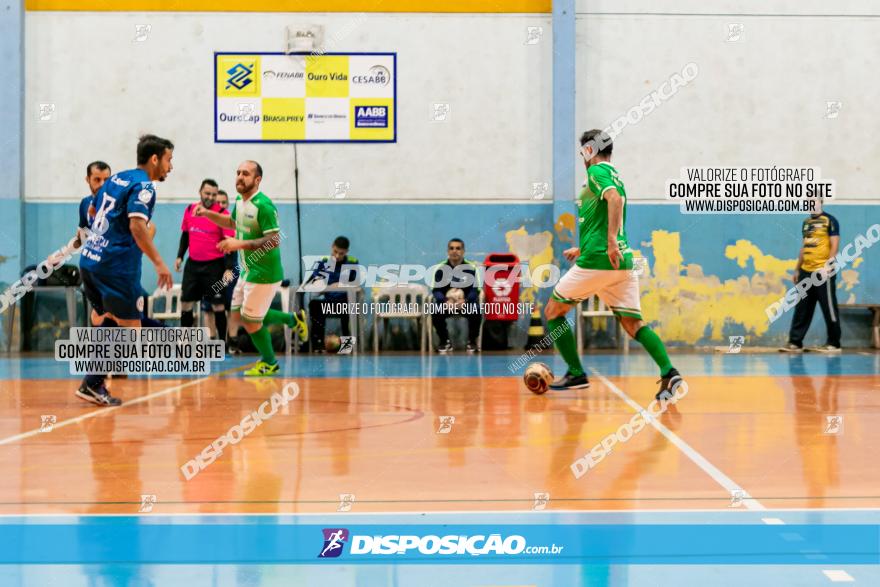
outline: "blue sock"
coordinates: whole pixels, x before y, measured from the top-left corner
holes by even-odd
[[[86,375],[83,379],[83,383],[91,389],[99,389],[103,384],[107,376],[106,374],[94,374],[92,375]],[[102,324],[97,328],[113,328],[118,327],[118,324],[113,320],[109,318],[105,318]]]

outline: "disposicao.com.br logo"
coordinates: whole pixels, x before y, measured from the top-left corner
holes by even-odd
[[[335,558],[342,554],[345,543],[349,544],[348,555],[406,555],[410,554],[431,555],[469,555],[473,556],[488,555],[551,555],[560,554],[564,547],[553,544],[548,546],[528,546],[525,538],[520,535],[509,535],[503,538],[501,534],[477,535],[371,535],[349,534],[349,530],[342,528],[323,529],[323,547],[317,558]]]

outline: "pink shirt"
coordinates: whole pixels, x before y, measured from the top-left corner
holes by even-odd
[[[186,208],[183,218],[181,230],[189,233],[189,255],[192,260],[201,262],[221,259],[224,255],[216,246],[223,238],[236,236],[234,230],[221,228],[205,217],[196,217],[191,213],[196,204],[192,204]],[[216,204],[209,210],[229,215],[228,209],[221,212],[220,205]]]

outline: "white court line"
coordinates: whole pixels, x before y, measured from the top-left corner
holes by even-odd
[[[855,582],[855,579],[844,570],[822,570],[823,574],[832,582]]]
[[[199,516],[203,517],[220,516],[271,516],[280,517],[287,516],[298,517],[339,515],[355,517],[360,516],[460,516],[465,515],[494,516],[521,516],[540,517],[548,514],[593,516],[597,515],[622,516],[634,514],[671,514],[728,513],[732,515],[744,515],[752,513],[744,509],[719,508],[715,509],[661,509],[607,510],[581,510],[559,509],[535,511],[531,510],[453,510],[431,511],[412,511],[338,512],[334,511],[320,512],[215,512],[211,513],[193,512],[139,513],[92,513],[86,514],[64,513],[30,513],[10,514],[0,513],[0,518],[19,517],[126,517],[138,516],[147,517],[165,516],[176,517]],[[765,513],[820,512],[880,512],[880,508],[800,508],[779,510],[764,509]],[[776,518],[760,518],[764,523],[770,525],[779,525]],[[338,499],[321,503],[338,504]],[[534,501],[527,498],[521,501]],[[172,505],[188,505],[176,503]],[[163,502],[157,502],[157,506]]]
[[[140,403],[178,391],[190,386],[198,384],[220,375],[240,369],[241,368],[233,368],[205,377],[155,392],[147,395],[124,401],[120,406],[111,406],[105,407],[95,406],[93,410],[82,415],[59,422],[54,424],[51,431],[44,432],[39,428],[30,431],[17,434],[6,438],[0,439],[0,446],[12,443],[38,435],[45,434],[49,434],[56,429],[80,422],[87,419],[110,413],[116,410]]]
[[[742,502],[748,510],[766,510],[766,508],[741,487],[711,463],[693,448],[654,417],[645,417],[646,421],[678,448],[692,461],[732,495],[738,492],[743,497]],[[645,409],[598,371],[594,368],[590,368],[591,372],[596,376],[613,392],[638,413],[648,413]]]

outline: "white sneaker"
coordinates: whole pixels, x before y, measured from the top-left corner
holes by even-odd
[[[803,352],[803,348],[796,345],[792,343],[788,343],[784,346],[779,348],[779,352],[798,353]]]
[[[808,349],[812,352],[817,352],[827,354],[838,354],[842,352],[842,350],[840,347],[836,347],[832,345],[825,345],[821,346]]]

